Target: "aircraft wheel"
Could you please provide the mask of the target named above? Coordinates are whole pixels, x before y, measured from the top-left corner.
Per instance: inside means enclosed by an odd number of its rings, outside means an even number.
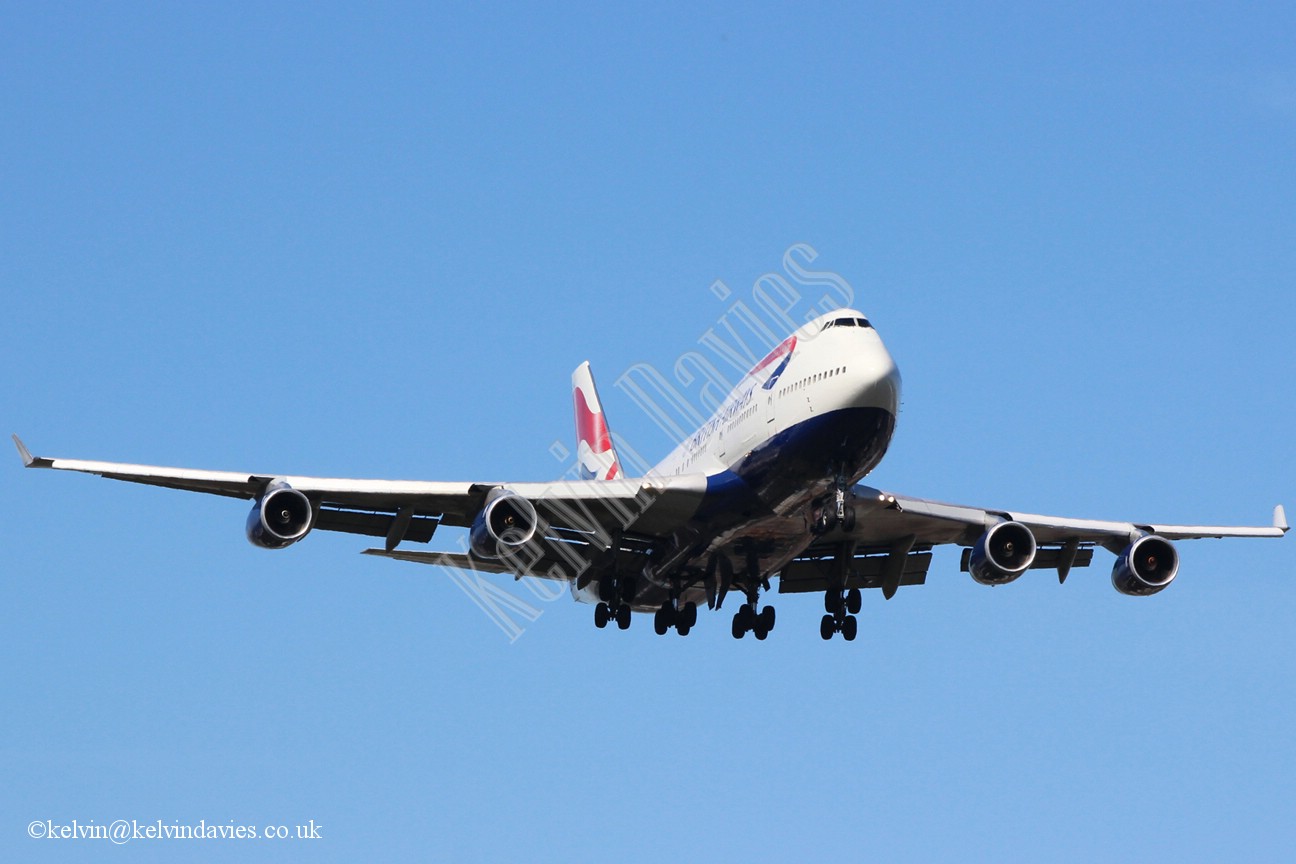
[[[846,601],[848,610],[850,614],[854,615],[860,612],[862,605],[862,594],[859,588],[853,588],[848,591]]]
[[[657,635],[665,635],[670,626],[668,616],[668,607],[664,606],[654,612],[654,629]]]
[[[825,612],[835,616],[843,604],[843,599],[839,591],[827,590],[824,596],[824,604]]]
[[[690,628],[696,625],[697,619],[697,608],[696,604],[692,602],[687,602],[683,608],[681,617],[686,626]]]
[[[739,618],[739,613],[735,613],[732,623],[731,632],[734,639],[742,639],[745,634],[745,628],[742,627]]]
[[[751,630],[754,616],[750,604],[744,603],[739,609],[735,616],[735,625],[745,632]]]
[[[774,607],[770,606],[766,606],[759,615],[760,624],[763,630],[768,633],[774,629],[776,616]]]
[[[632,611],[628,604],[622,604],[617,608],[615,617],[617,625],[621,630],[626,630],[630,627]]]
[[[852,615],[845,618],[842,624],[842,632],[843,638],[847,641],[854,641],[858,631],[858,625],[857,618]]]
[[[757,640],[765,640],[768,635],[768,630],[761,625],[759,621],[754,627],[752,632]]]
[[[856,513],[854,507],[848,505],[843,509],[842,526],[842,530],[847,533],[853,532],[856,522]]]
[[[597,628],[602,629],[606,627],[609,620],[610,611],[606,603],[600,602],[596,607],[594,613],[595,624]]]
[[[680,621],[675,625],[676,632],[681,636],[687,636],[691,628],[687,623]]]
[[[826,641],[831,639],[836,629],[836,624],[832,615],[824,615],[821,620],[820,633],[822,639]]]

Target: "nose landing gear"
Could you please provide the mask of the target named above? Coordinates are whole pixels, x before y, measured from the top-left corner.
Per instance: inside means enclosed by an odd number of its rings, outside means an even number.
[[[848,533],[852,532],[856,524],[856,512],[853,502],[854,495],[850,487],[849,480],[843,473],[834,473],[833,484],[834,488],[832,493],[819,501],[813,510],[812,531],[816,534],[825,534],[840,526],[843,532]]]

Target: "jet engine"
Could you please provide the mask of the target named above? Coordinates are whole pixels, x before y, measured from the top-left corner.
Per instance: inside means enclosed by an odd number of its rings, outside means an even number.
[[[1012,582],[1029,568],[1035,557],[1037,548],[1035,539],[1029,528],[1018,522],[1000,522],[989,528],[977,541],[971,551],[968,568],[975,582],[986,585],[1000,585]]]
[[[313,522],[313,507],[305,494],[280,481],[271,484],[254,505],[247,519],[246,528],[247,537],[252,544],[266,549],[280,549],[299,541],[309,532]]]
[[[1144,535],[1130,544],[1118,557],[1112,571],[1112,584],[1120,593],[1131,596],[1148,596],[1163,590],[1172,582],[1177,574],[1179,562],[1177,553],[1173,545],[1164,538],[1153,535]]]
[[[533,538],[537,530],[538,518],[534,505],[526,498],[508,490],[497,488],[488,493],[485,506],[473,521],[470,531],[470,542],[473,553],[482,558],[499,558],[519,549]]]

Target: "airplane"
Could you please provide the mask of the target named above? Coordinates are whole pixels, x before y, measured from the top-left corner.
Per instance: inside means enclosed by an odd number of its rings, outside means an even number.
[[[245,534],[258,547],[282,550],[318,529],[385,538],[382,548],[364,549],[364,554],[488,573],[566,581],[575,600],[593,604],[596,627],[628,629],[633,612],[651,613],[656,633],[687,635],[697,622],[699,606],[720,610],[731,591],[743,596],[730,624],[732,637],[765,639],[777,623],[769,593],[823,595],[822,639],[856,639],[863,589],[879,589],[889,601],[900,587],[924,584],[935,546],[962,546],[960,569],[981,585],[1009,584],[1031,569],[1053,569],[1063,583],[1073,568],[1089,566],[1098,545],[1116,554],[1110,582],[1123,595],[1148,596],[1166,589],[1177,576],[1180,558],[1172,541],[1211,537],[1282,537],[1289,528],[1282,505],[1275,506],[1271,526],[1195,526],[1066,518],[936,502],[870,487],[859,482],[883,460],[895,430],[901,391],[901,375],[876,330],[861,311],[842,308],[819,316],[796,330],[751,368],[705,423],[642,477],[626,477],[587,361],[572,376],[580,479],[545,482],[438,482],[323,478],[201,470],[39,457],[13,436],[25,467],[89,473],[126,481],[252,500]],[[468,530],[463,553],[415,550],[401,544],[428,543],[442,526]]]

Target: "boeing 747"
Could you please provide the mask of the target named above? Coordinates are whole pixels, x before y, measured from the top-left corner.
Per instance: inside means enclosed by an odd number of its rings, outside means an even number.
[[[1110,581],[1121,594],[1146,597],[1166,589],[1176,577],[1180,563],[1173,541],[1209,537],[1281,537],[1289,528],[1280,504],[1270,526],[1240,527],[1074,519],[935,502],[861,484],[879,463],[893,438],[902,384],[895,362],[865,315],[841,308],[804,325],[751,368],[710,418],[643,477],[626,478],[587,362],[572,373],[580,479],[549,482],[442,482],[339,479],[182,469],[34,456],[13,436],[26,467],[86,472],[108,478],[252,500],[245,531],[252,544],[269,549],[287,548],[317,529],[381,537],[385,543],[366,554],[479,571],[565,581],[576,600],[594,604],[595,625],[629,628],[633,612],[652,614],[656,632],[688,635],[702,606],[718,611],[732,592],[742,597],[730,624],[733,637],[766,638],[777,622],[769,593],[822,595],[825,612],[819,625],[822,638],[856,639],[862,590],[879,588],[888,600],[902,587],[924,583],[936,545],[963,546],[961,568],[982,585],[1004,585],[1033,569],[1052,569],[1063,582],[1073,568],[1090,566],[1096,546],[1115,554]],[[405,544],[429,542],[442,527],[468,529],[464,552],[424,551]]]

